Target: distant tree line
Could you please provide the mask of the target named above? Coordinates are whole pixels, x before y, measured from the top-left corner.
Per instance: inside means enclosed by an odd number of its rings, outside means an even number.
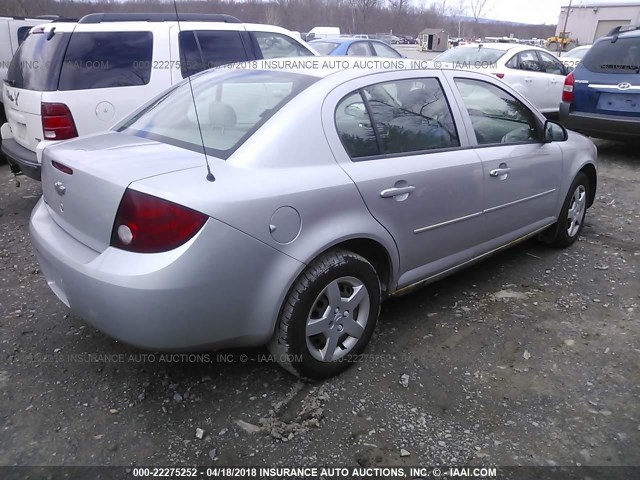
[[[555,26],[545,25],[514,25],[503,23],[490,23],[479,21],[491,12],[486,0],[435,0],[428,6],[418,6],[410,0],[177,0],[178,11],[188,13],[224,13],[233,15],[246,22],[276,24],[292,30],[306,32],[315,26],[338,26],[343,33],[390,33],[415,36],[424,28],[443,28],[453,37],[464,37],[507,36],[511,34],[518,38],[545,38],[555,33]],[[73,18],[79,18],[92,12],[174,12],[174,0],[3,0],[0,3],[0,16],[18,16],[57,15]]]

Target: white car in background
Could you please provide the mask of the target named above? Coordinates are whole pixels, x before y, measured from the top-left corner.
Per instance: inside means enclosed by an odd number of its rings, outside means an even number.
[[[523,95],[544,114],[554,114],[558,113],[565,78],[569,71],[559,59],[544,49],[532,46],[502,43],[475,43],[460,46],[450,49],[436,57],[433,62],[435,68],[449,68],[480,71],[494,75],[501,79]]]
[[[562,62],[569,71],[573,71],[578,65],[591,47],[591,45],[584,45],[582,46],[576,47],[565,53],[561,55],[560,61]]]

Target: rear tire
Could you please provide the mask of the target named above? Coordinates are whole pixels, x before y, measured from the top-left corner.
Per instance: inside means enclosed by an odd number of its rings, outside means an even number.
[[[381,298],[380,282],[374,267],[361,256],[347,250],[333,250],[313,261],[300,276],[288,294],[278,320],[274,334],[268,346],[271,353],[282,367],[300,378],[317,380],[329,378],[345,370],[365,348],[374,330],[379,314]]]
[[[566,198],[557,223],[550,227],[550,231],[556,231],[550,239],[550,243],[555,247],[562,248],[569,246],[575,242],[583,229],[589,195],[589,182],[587,177],[584,173],[580,172],[573,181]]]
[[[557,51],[558,45],[558,43],[556,42],[549,42],[547,46],[547,50],[552,51]]]

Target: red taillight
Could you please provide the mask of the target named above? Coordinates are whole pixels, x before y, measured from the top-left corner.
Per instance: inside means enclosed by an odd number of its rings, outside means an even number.
[[[69,109],[65,104],[57,103],[42,103],[41,107],[42,123],[44,138],[48,140],[63,140],[73,138],[78,136],[77,130],[71,113]]]
[[[495,76],[501,79],[503,79],[505,75],[504,73],[494,73]]]
[[[118,210],[111,237],[111,246],[138,253],[156,253],[171,250],[178,247],[188,241],[202,228],[208,217],[203,214],[171,202],[127,188]]]
[[[574,95],[574,77],[573,73],[569,73],[565,79],[562,94],[562,101],[570,103],[573,101]]]
[[[52,160],[51,165],[55,168],[64,173],[69,175],[73,175],[73,171],[71,168],[56,161]]]

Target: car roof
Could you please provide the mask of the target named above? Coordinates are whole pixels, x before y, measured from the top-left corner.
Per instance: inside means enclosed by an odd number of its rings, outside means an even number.
[[[350,37],[337,37],[333,38],[326,38],[315,39],[310,42],[310,44],[323,42],[328,43],[342,44],[349,43],[368,41],[387,44],[379,40],[370,38]]]

